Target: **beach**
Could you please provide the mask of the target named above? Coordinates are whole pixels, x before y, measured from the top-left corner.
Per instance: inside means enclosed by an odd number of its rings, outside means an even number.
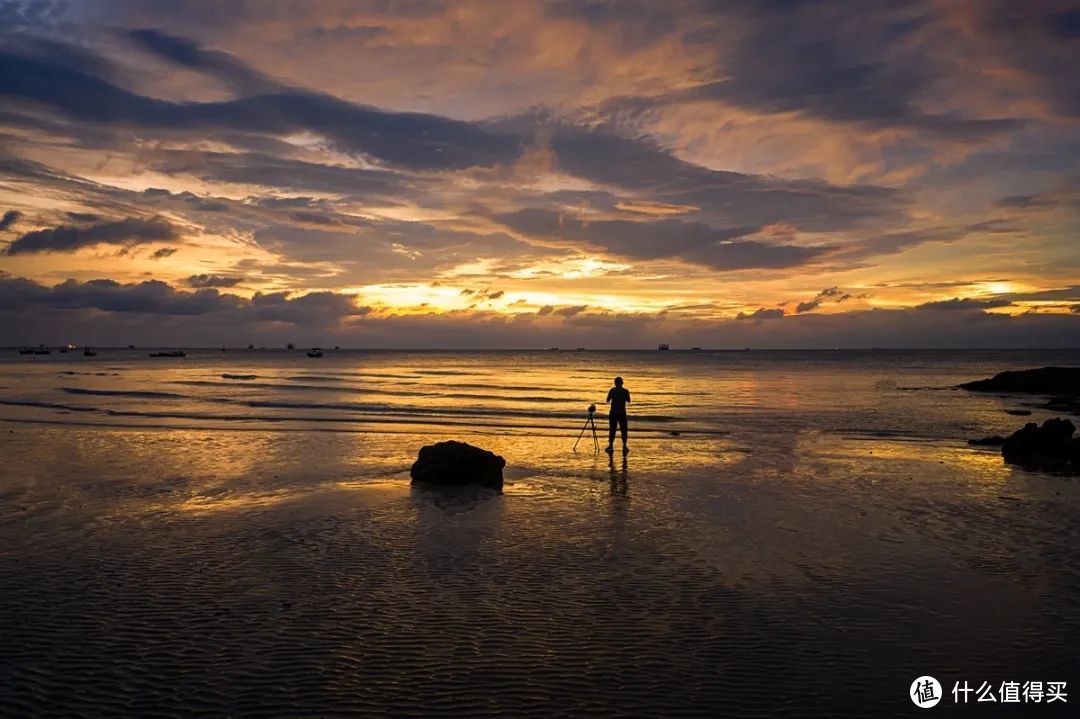
[[[967,439],[1004,433],[1054,415],[1030,398],[967,394],[954,385],[1008,369],[1080,363],[1077,352],[328,352],[321,360],[283,351],[191,350],[185,358],[151,359],[141,350],[100,350],[98,357],[7,357],[0,367],[0,714],[16,716],[386,716],[907,716],[914,710],[907,692],[913,679],[929,673],[943,682],[1068,681],[1080,663],[1080,493],[1075,478],[1006,466],[995,448],[968,447]],[[505,491],[441,491],[410,486],[408,470],[421,445],[461,439],[506,457]],[[573,452],[589,402],[600,402],[616,373],[632,392],[630,455],[594,453],[590,433]],[[1064,716],[1067,703],[1040,707]]]

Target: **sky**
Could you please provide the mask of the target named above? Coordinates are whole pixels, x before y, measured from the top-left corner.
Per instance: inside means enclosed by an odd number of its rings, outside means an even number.
[[[314,1],[0,0],[0,344],[235,346],[284,344],[403,348],[684,347],[1080,347],[1080,3],[1073,0],[542,0],[533,2],[430,0]]]

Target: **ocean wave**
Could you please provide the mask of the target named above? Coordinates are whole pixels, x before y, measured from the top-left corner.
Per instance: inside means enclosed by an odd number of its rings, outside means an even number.
[[[344,382],[352,381],[352,378],[363,378],[382,379],[386,378],[399,379],[415,379],[415,375],[387,373],[340,372],[317,375],[308,374],[284,376],[283,379],[294,381]]]
[[[341,387],[333,386],[280,384],[264,382],[245,382],[244,387],[250,388],[280,390],[288,392],[299,392],[303,391],[337,393],[353,395],[362,395],[369,394],[416,398],[472,399],[534,403],[565,403],[583,400],[579,398],[565,397],[552,397],[540,395],[528,395],[514,396],[495,394],[469,393],[449,393],[429,392],[425,393],[403,390],[383,389],[375,387]],[[230,383],[206,380],[177,380],[175,384],[206,387],[233,387],[237,385]]]
[[[92,389],[72,387],[60,387],[59,389],[64,392],[69,394],[95,396],[107,396],[128,397],[152,399],[189,399],[188,395],[164,392],[152,391],[116,390],[110,390]]]
[[[424,417],[434,422],[456,417],[468,417],[483,418],[502,417],[526,419],[572,420],[580,421],[586,416],[582,413],[556,412],[545,412],[515,409],[476,407],[451,408],[436,407],[432,408],[401,406],[378,403],[367,404],[355,403],[308,403],[252,400],[248,401],[225,398],[206,398],[211,402],[256,409],[305,410],[323,410],[337,412],[345,412],[355,415],[378,415],[387,421],[395,417]],[[224,415],[195,412],[157,411],[76,406],[37,400],[0,400],[0,405],[37,407],[69,411],[96,412],[119,416],[176,417],[215,419],[249,419],[243,415]],[[631,422],[666,423],[676,421],[673,417],[662,415],[632,415]],[[265,418],[277,421],[282,419],[315,420],[313,417],[298,415],[294,417],[269,416]],[[169,398],[187,398],[181,395],[173,395]],[[597,420],[604,419],[603,415],[597,414]],[[113,396],[109,394],[93,396]]]
[[[325,409],[363,413],[370,412],[383,412],[406,415],[453,416],[476,416],[480,417],[497,416],[550,418],[560,418],[580,420],[587,416],[582,412],[545,412],[505,408],[472,407],[452,408],[445,407],[427,408],[378,404],[342,403],[298,403],[278,401],[256,401],[242,402],[248,406],[285,409]],[[663,423],[676,421],[675,417],[664,415],[646,415],[634,414],[630,420]],[[597,413],[596,419],[604,419],[608,415]]]
[[[224,373],[220,376],[225,379],[236,380],[252,380],[258,378],[258,375],[254,374],[234,374]]]
[[[410,426],[458,427],[466,429],[513,430],[547,430],[574,433],[580,428],[576,423],[524,421],[518,422],[506,422],[488,421],[496,416],[470,418],[462,416],[450,417],[439,414],[404,416],[392,411],[387,413],[355,416],[232,414],[191,411],[148,411],[68,405],[43,401],[0,400],[0,405],[29,407],[87,414],[96,414],[109,417],[222,422],[233,423],[254,423],[277,424],[298,422],[306,423],[371,426],[375,432],[381,426],[405,425]],[[667,430],[645,427],[636,427],[635,432],[665,434]],[[710,429],[684,431],[683,434],[723,434]],[[62,421],[53,421],[57,424],[66,424]],[[549,419],[558,419],[552,415]],[[28,419],[20,421],[35,421]]]

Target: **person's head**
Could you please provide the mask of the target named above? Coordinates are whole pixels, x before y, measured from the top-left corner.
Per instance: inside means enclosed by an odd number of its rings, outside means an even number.
[[[616,387],[621,387],[623,384],[623,378],[621,377],[617,377],[614,379],[614,383]]]

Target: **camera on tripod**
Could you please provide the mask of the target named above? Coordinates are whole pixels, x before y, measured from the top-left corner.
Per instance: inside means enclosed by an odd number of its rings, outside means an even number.
[[[591,403],[587,410],[588,415],[577,441],[574,444],[574,451],[576,451],[578,444],[584,435],[586,430],[591,428],[594,441],[594,448],[597,453],[599,452],[599,443],[596,430],[594,416],[596,409],[595,403]]]

